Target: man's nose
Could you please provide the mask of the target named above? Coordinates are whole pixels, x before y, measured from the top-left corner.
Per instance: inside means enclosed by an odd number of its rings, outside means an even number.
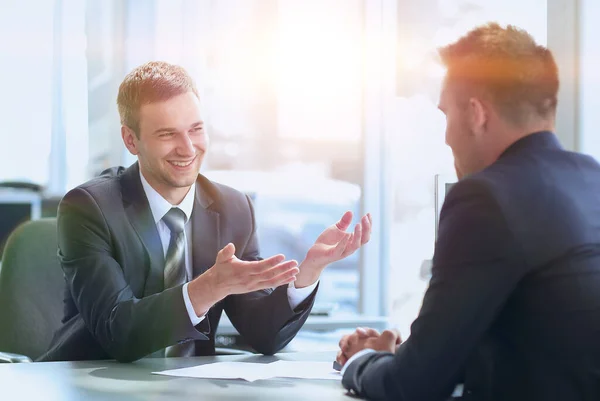
[[[194,144],[190,136],[187,132],[181,134],[179,139],[178,148],[179,153],[184,156],[191,156],[195,155],[196,152]]]

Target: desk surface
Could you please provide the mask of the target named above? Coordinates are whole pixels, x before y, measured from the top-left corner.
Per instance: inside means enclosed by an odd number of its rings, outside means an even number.
[[[313,353],[282,353],[272,357],[262,356],[229,356],[153,359],[148,358],[129,364],[124,364],[113,361],[51,362],[16,364],[0,364],[0,400],[29,400],[60,401],[81,400],[91,401],[100,400],[150,400],[154,401],[167,400],[283,400],[351,400],[345,394],[340,382],[327,380],[273,379],[261,380],[251,383],[240,380],[220,380],[170,377],[152,374],[150,372],[191,366],[219,361],[271,362],[278,360],[288,360],[333,361],[335,354],[331,352]]]

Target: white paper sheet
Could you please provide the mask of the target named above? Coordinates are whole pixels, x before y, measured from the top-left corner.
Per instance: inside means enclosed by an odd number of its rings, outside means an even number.
[[[332,367],[332,362],[315,362],[293,361],[287,361],[279,360],[268,365],[275,373],[275,377],[281,377],[307,379],[342,380],[342,375]]]
[[[215,363],[200,365],[192,367],[168,370],[152,373],[155,374],[179,377],[205,378],[216,379],[242,379],[251,382],[256,380],[269,378],[273,377],[271,371],[267,368],[268,364],[264,364],[237,362],[219,362]]]
[[[251,382],[262,379],[277,378],[323,379],[330,380],[341,380],[342,376],[337,371],[333,370],[331,362],[310,362],[288,361],[279,361],[267,364],[238,362],[220,362],[209,364],[200,365],[192,367],[153,372],[155,374],[178,377],[184,377],[218,379],[242,379]]]

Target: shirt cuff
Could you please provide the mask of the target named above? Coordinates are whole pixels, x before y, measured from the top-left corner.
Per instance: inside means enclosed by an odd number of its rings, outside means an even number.
[[[185,283],[182,288],[183,290],[183,297],[186,309],[191,322],[194,327],[205,319],[205,315],[198,317],[195,312],[192,304],[187,290],[188,286],[189,283]]]
[[[345,372],[349,365],[357,359],[364,355],[374,352],[376,351],[370,348],[366,348],[362,350],[353,355],[344,365],[339,373],[343,376]]]
[[[318,284],[318,279],[315,283],[309,286],[301,288],[296,288],[293,281],[288,284],[287,294],[290,306],[292,310],[293,310],[305,300],[309,296],[310,296]]]

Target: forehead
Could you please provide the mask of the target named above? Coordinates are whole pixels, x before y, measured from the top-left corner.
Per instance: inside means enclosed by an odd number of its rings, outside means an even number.
[[[191,122],[196,122],[191,120],[200,120],[200,102],[196,95],[192,92],[187,92],[172,97],[167,100],[145,104],[140,107],[140,125],[170,124],[174,127],[181,125],[185,125]]]
[[[448,77],[445,77],[441,85],[440,89],[439,104],[440,108],[444,108],[444,106],[448,104],[450,95],[450,86],[448,81]]]

